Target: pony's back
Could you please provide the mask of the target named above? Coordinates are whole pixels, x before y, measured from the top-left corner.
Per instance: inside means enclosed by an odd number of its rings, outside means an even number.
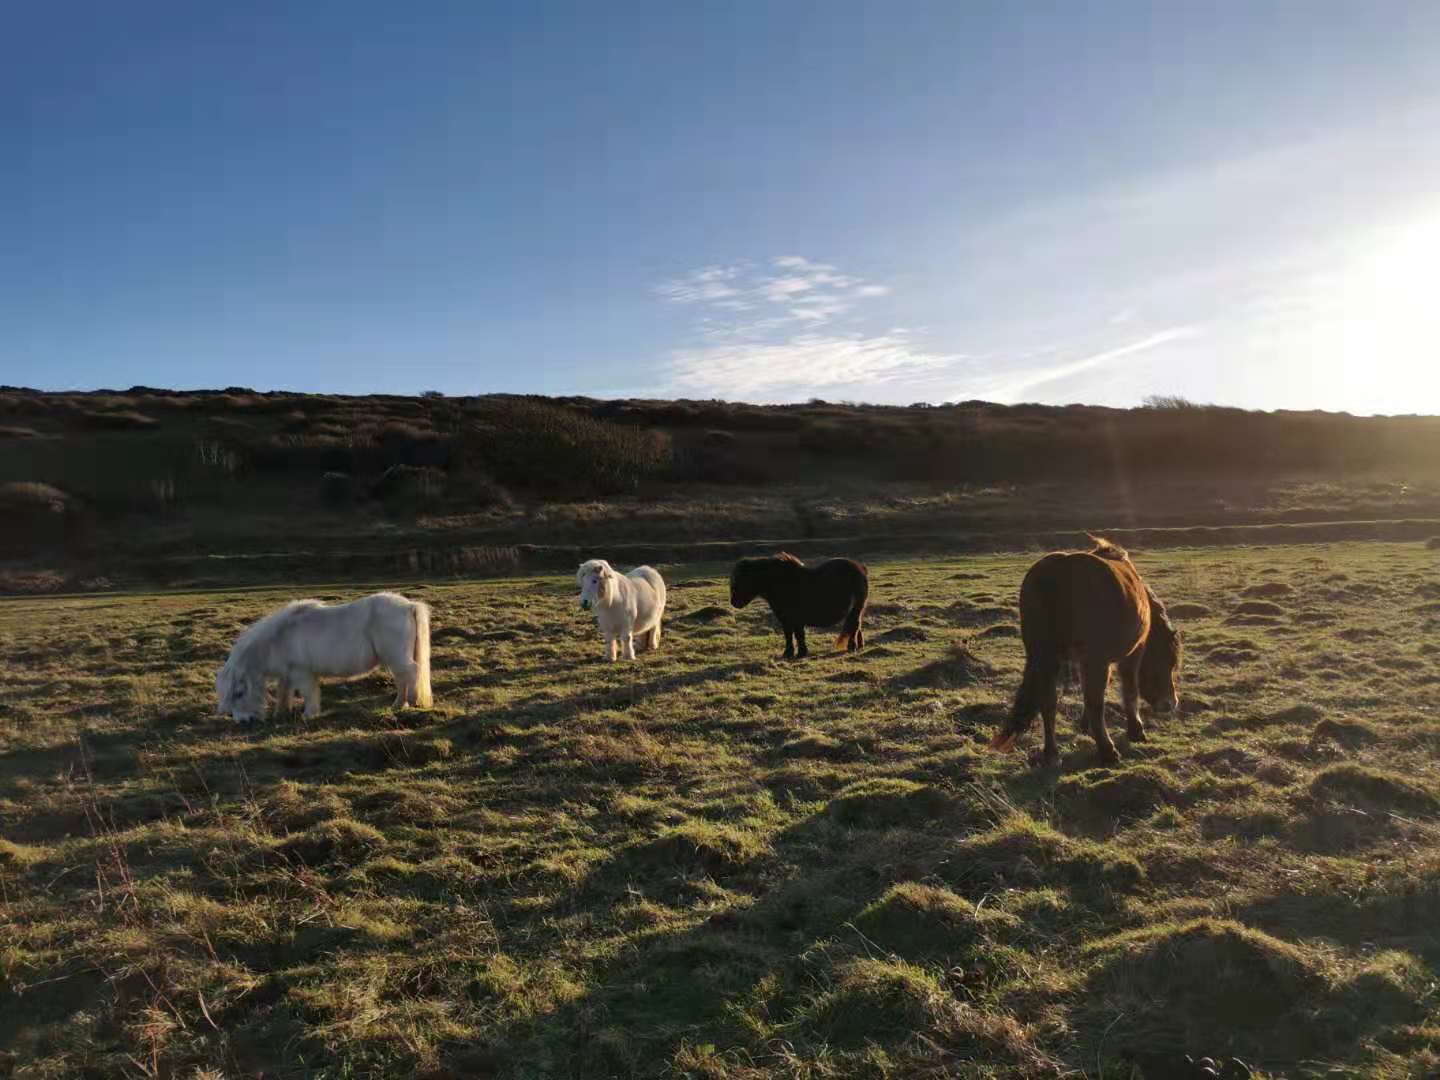
[[[232,657],[255,647],[264,645],[276,636],[301,612],[325,607],[324,602],[314,599],[303,599],[289,602],[280,608],[264,616],[245,629],[237,638],[232,649]]]

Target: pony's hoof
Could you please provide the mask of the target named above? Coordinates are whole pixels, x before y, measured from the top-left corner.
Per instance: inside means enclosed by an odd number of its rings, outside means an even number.
[[[1147,738],[1144,728],[1138,728],[1127,731],[1127,736],[1130,742],[1145,742]]]
[[[1102,766],[1114,766],[1120,764],[1121,759],[1118,751],[1112,747],[1108,749],[1101,749],[1099,752],[1099,761]]]

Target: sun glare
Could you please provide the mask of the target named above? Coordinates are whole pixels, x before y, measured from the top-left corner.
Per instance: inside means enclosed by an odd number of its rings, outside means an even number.
[[[1388,231],[1360,255],[1344,278],[1340,300],[1341,361],[1347,382],[1354,386],[1362,399],[1391,402],[1386,411],[1423,412],[1440,411],[1440,213],[1403,227]],[[1386,380],[1390,385],[1382,389],[1377,380]]]

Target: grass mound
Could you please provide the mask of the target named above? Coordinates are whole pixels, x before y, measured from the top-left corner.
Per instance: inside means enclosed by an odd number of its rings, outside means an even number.
[[[1292,595],[1295,590],[1290,584],[1283,582],[1264,582],[1246,588],[1240,593],[1244,597],[1254,599],[1272,599],[1278,597],[1286,597]]]
[[[1259,763],[1254,756],[1237,747],[1221,747],[1214,750],[1206,751],[1194,756],[1193,760],[1212,772],[1222,776],[1240,773],[1247,774],[1253,772]]]
[[[924,628],[910,624],[906,624],[892,628],[874,636],[872,640],[878,643],[907,642],[922,642],[928,640],[929,634]]]
[[[676,617],[674,621],[688,624],[707,625],[720,619],[733,617],[733,613],[727,609],[716,605],[708,605]]]
[[[994,674],[994,668],[985,660],[974,653],[965,642],[955,642],[949,648],[946,655],[892,680],[895,686],[903,688],[960,688],[973,685],[991,678]]]
[[[1182,602],[1168,606],[1168,614],[1174,619],[1192,619],[1205,617],[1212,613],[1212,609],[1204,604],[1189,602]]]
[[[698,867],[708,873],[717,874],[736,869],[770,852],[770,846],[758,832],[723,823],[693,819],[671,829],[653,841],[639,846],[647,862],[659,865],[678,865],[684,867]]]
[[[1239,615],[1280,616],[1285,613],[1285,609],[1276,603],[1265,600],[1252,599],[1244,601],[1235,608],[1234,614]]]
[[[1326,718],[1320,721],[1312,728],[1311,737],[1313,742],[1329,741],[1346,748],[1352,749],[1371,744],[1379,740],[1381,736],[1372,726],[1359,721]]]
[[[789,757],[845,760],[854,757],[857,748],[823,732],[811,731],[802,734],[784,743],[780,749],[781,754]]]
[[[1252,645],[1245,645],[1222,643],[1211,648],[1205,655],[1206,663],[1230,666],[1236,666],[1259,659],[1261,655],[1260,651]]]
[[[856,1047],[868,1041],[895,1039],[929,1027],[941,1013],[947,996],[933,975],[905,961],[866,958],[849,961],[836,969],[832,986],[815,998],[807,1012],[806,1021],[827,1041],[839,1047]]]
[[[977,632],[976,636],[983,638],[1012,638],[1019,637],[1021,632],[1018,626],[1008,623],[1001,623],[986,627]]]
[[[875,943],[908,959],[953,962],[956,958],[969,956],[975,945],[997,930],[1002,930],[1019,922],[1014,916],[996,910],[980,908],[947,889],[913,882],[903,882],[892,887],[863,910],[855,921],[857,928]]]
[[[1093,772],[1063,778],[1056,788],[1057,799],[1081,813],[1102,815],[1119,819],[1136,819],[1146,817],[1161,806],[1174,804],[1180,801],[1178,785],[1170,774],[1152,765],[1132,765],[1115,772]]]
[[[1307,704],[1298,704],[1269,714],[1265,719],[1268,724],[1304,724],[1311,723],[1321,720],[1321,711],[1315,706]]]
[[[1266,1057],[1298,1033],[1284,1029],[1310,1028],[1314,1001],[1329,989],[1319,961],[1303,949],[1231,920],[1202,919],[1181,923],[1169,922],[1094,942],[1081,952],[1098,963],[1089,985],[1094,1013],[1112,1018],[1122,1014],[1125,1034],[1148,1043],[1209,1048]]]
[[[1398,774],[1351,764],[1334,765],[1319,773],[1310,784],[1310,793],[1318,800],[1336,802],[1379,810],[1391,810],[1408,813],[1433,813],[1440,809],[1440,800],[1429,790]]]
[[[1135,857],[1114,847],[1072,839],[1022,813],[1014,813],[992,830],[962,842],[952,861],[951,883],[968,893],[982,895],[998,887],[1047,885],[1067,888],[1078,897],[1089,901],[1104,892],[1128,893],[1142,884],[1147,875]]]
[[[334,863],[353,865],[383,850],[386,843],[384,835],[377,828],[346,818],[334,818],[320,823],[282,843],[277,850],[284,858],[295,860],[309,866],[319,866]]]
[[[940,816],[951,806],[951,799],[934,787],[902,778],[881,777],[859,781],[841,790],[829,804],[830,816],[838,823],[850,827],[879,828],[907,824],[920,824]]]

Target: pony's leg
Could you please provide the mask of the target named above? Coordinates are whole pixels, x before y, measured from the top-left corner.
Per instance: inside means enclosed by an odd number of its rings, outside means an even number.
[[[795,633],[798,646],[797,654],[797,658],[806,658],[809,654],[806,638],[805,626],[802,624],[796,628]]]
[[[289,672],[282,674],[279,684],[276,702],[276,716],[287,717],[293,713],[293,704],[294,690]]]
[[[392,707],[397,710],[415,703],[416,692],[415,688],[418,672],[418,668],[412,663],[405,665],[399,665],[390,671],[395,681],[397,693]]]
[[[1085,722],[1082,726],[1094,737],[1101,762],[1105,764],[1116,764],[1119,760],[1119,755],[1107,731],[1104,714],[1104,701],[1109,679],[1110,663],[1087,663],[1082,668],[1082,678],[1085,707]]]
[[[305,681],[301,685],[301,692],[304,698],[304,706],[303,715],[307,718],[318,716],[321,710],[321,694],[319,677],[313,674],[308,674],[304,677]]]
[[[634,637],[633,632],[627,631],[623,636],[624,655],[626,659],[633,660],[637,657],[634,646]]]
[[[618,639],[607,633],[605,637],[605,644],[606,658],[607,662],[616,662],[618,651]]]
[[[1121,682],[1122,696],[1126,718],[1127,734],[1130,741],[1135,742],[1145,741],[1145,726],[1140,718],[1139,705],[1138,677],[1143,650],[1117,665]]]
[[[783,627],[785,639],[785,648],[783,654],[783,658],[792,660],[795,656],[794,637],[794,631],[789,625]]]
[[[658,622],[649,633],[649,640],[648,647],[650,651],[655,651],[659,648],[661,637],[661,627]]]
[[[1060,762],[1060,754],[1056,737],[1056,719],[1058,708],[1058,688],[1055,672],[1040,676],[1044,680],[1038,690],[1038,702],[1042,718],[1044,735],[1043,762],[1048,766],[1057,766]]]

